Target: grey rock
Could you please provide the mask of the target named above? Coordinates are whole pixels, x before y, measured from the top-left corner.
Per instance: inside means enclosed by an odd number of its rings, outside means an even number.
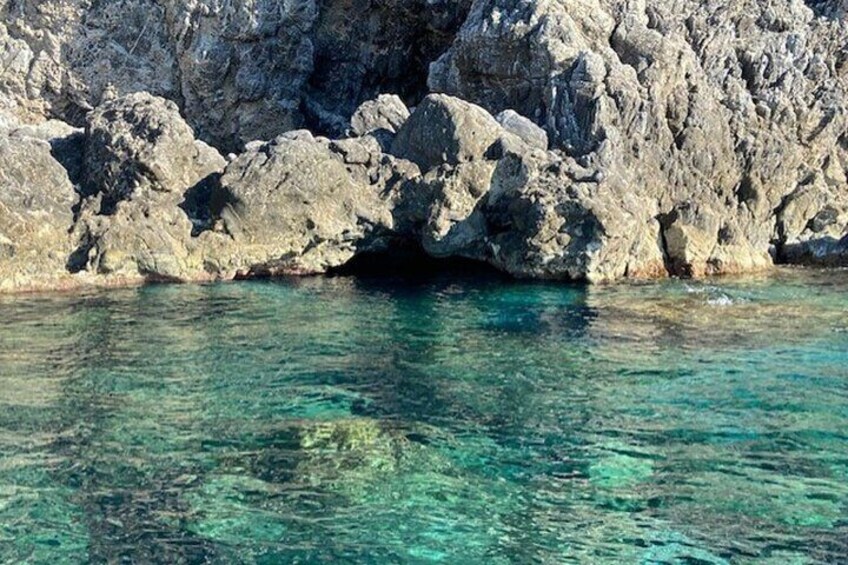
[[[458,165],[454,167],[441,167],[433,170],[422,180],[428,191],[429,203],[425,211],[425,222],[421,235],[422,246],[427,253],[435,257],[463,257],[475,259],[485,259],[484,247],[487,234],[486,216],[481,212],[481,202],[489,191],[493,174],[496,166],[495,162],[483,160]]]
[[[512,110],[505,110],[496,116],[496,120],[506,131],[515,135],[530,146],[537,149],[547,150],[549,146],[548,136],[545,130],[531,121]]]
[[[503,129],[488,112],[477,106],[456,98],[439,94],[432,94],[425,98],[398,132],[392,146],[392,153],[397,156],[412,161],[426,171],[443,164],[452,165],[483,159],[486,153],[503,134]]]
[[[666,248],[670,270],[704,274],[766,268],[771,262],[766,253],[774,247],[779,262],[795,260],[784,250],[807,241],[838,241],[842,238],[846,163],[846,58],[848,23],[834,3],[787,0],[779,3],[751,0],[728,5],[710,0],[613,2],[605,0],[581,2],[524,2],[520,0],[480,0],[475,5],[451,48],[431,66],[429,82],[431,89],[459,96],[495,112],[511,108],[546,127],[553,146],[582,167],[588,163],[617,201],[629,194],[632,202],[605,219],[605,231],[625,225],[629,217],[678,217],[666,229],[645,231],[646,244]],[[792,196],[812,184],[816,198]],[[653,272],[650,261],[627,272]],[[686,204],[693,204],[691,213],[677,214]],[[808,225],[827,228],[819,236]],[[588,206],[595,196],[580,198]],[[824,255],[829,246],[816,247]]]
[[[77,201],[77,196],[65,169],[52,157],[50,143],[29,137],[13,137],[0,133],[0,291],[25,290],[62,287],[67,282],[66,259],[72,248],[72,241],[69,232],[73,223],[73,208]]]
[[[193,233],[209,223],[208,203],[209,179],[223,170],[226,161],[216,150],[195,139],[193,130],[181,117],[175,104],[146,92],[109,99],[88,115],[85,155],[85,182],[89,196],[83,203],[73,232],[78,245],[68,262],[72,270],[111,280],[137,281],[154,280],[198,280],[214,276],[205,269]]]
[[[66,123],[59,120],[48,120],[48,121],[36,124],[24,124],[18,125],[10,130],[10,137],[15,138],[30,138],[44,141],[50,144],[52,156],[66,169],[69,178],[74,185],[80,185],[83,181],[83,167],[85,143],[84,129],[73,127]]]
[[[738,226],[733,223],[733,218],[723,218],[711,212],[709,207],[691,203],[684,203],[676,207],[664,220],[662,235],[668,269],[670,274],[682,277],[703,277],[707,275],[753,272],[767,268],[771,265],[771,258],[766,249],[757,249],[741,236]]]
[[[85,169],[89,186],[103,193],[108,208],[139,193],[155,192],[170,193],[180,197],[188,189],[205,177],[222,170],[226,162],[222,156],[206,144],[195,139],[193,129],[181,118],[176,104],[146,93],[137,93],[105,102],[90,114],[87,121],[87,144],[85,154]]]
[[[411,113],[403,102],[397,95],[381,95],[376,99],[364,102],[354,113],[351,119],[351,133],[356,136],[362,136],[378,130],[385,130],[395,134],[409,117]]]
[[[215,200],[215,208],[223,230],[232,238],[234,250],[228,268],[245,276],[320,273],[347,263],[355,254],[380,247],[383,234],[392,229],[392,217],[388,204],[373,187],[354,178],[341,157],[323,143],[281,138],[243,154],[228,166],[221,180],[221,189]]]
[[[72,256],[70,265],[72,270],[102,277],[107,280],[114,279],[128,282],[161,281],[182,281],[201,280],[205,278],[201,258],[193,253],[195,244],[192,238],[192,221],[168,194],[148,193],[129,200],[119,201],[109,215],[98,214],[99,202],[91,202],[84,208],[74,230],[80,245]]]
[[[23,2],[4,4],[0,33],[0,130],[9,164],[19,145],[33,150],[33,160],[7,166],[17,185],[40,196],[46,185],[77,183],[86,197],[73,235],[80,240],[72,264],[98,276],[146,276],[185,280],[257,272],[324,272],[363,252],[390,245],[394,239],[413,240],[437,257],[463,256],[485,261],[517,276],[593,280],[666,275],[695,276],[766,269],[774,262],[844,265],[848,204],[848,21],[845,1],[583,0],[578,2],[509,0],[315,0],[223,2],[216,0],[44,0],[35,7]],[[27,230],[19,214],[0,222],[0,251],[7,259],[25,244],[7,234]],[[198,137],[234,153],[220,191],[214,177],[227,163]],[[358,137],[332,140],[322,137],[348,129]],[[180,108],[148,94],[127,94],[142,90],[179,102]],[[404,103],[419,105],[407,118]],[[376,97],[382,92],[397,92],[398,98]],[[204,210],[211,198],[218,215]]]
[[[344,128],[357,105],[387,90],[417,98],[424,91],[427,65],[445,50],[468,12],[472,0],[286,0],[249,0],[238,2],[215,0],[121,0],[94,3],[88,0],[46,0],[33,7],[26,4],[5,2],[0,30],[0,68],[5,69],[0,93],[8,96],[23,113],[35,116],[55,115],[75,125],[83,125],[85,114],[114,92],[119,96],[142,90],[177,101],[200,138],[227,152],[239,151],[245,143],[257,139],[268,140],[285,131],[305,126]]]

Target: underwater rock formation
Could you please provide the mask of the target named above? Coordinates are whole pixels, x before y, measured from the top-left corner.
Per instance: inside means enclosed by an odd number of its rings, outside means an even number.
[[[4,290],[139,280],[198,280],[328,272],[363,254],[418,248],[436,258],[458,257],[485,262],[518,277],[595,281],[670,276],[693,277],[767,269],[775,263],[839,266],[848,262],[848,18],[843,2],[678,0],[579,1],[457,0],[390,2],[323,0],[220,2],[216,0],[126,0],[106,3],[48,0],[36,6],[10,0],[0,3],[0,132],[3,162],[0,271]]]

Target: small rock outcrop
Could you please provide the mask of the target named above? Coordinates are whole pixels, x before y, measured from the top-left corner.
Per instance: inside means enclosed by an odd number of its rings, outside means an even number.
[[[380,95],[377,99],[364,102],[354,113],[351,119],[351,133],[359,137],[376,131],[383,130],[395,134],[410,116],[409,110],[400,98],[395,95]]]
[[[392,154],[411,161],[420,166],[424,172],[440,165],[455,165],[482,158],[488,149],[497,141],[503,130],[491,115],[482,108],[456,98],[438,94],[433,94],[426,97],[398,132],[391,149]]]
[[[138,194],[157,192],[180,195],[207,176],[223,169],[225,161],[218,152],[196,138],[192,129],[180,115],[178,107],[170,101],[144,93],[138,93],[107,101],[90,113],[87,119],[86,172],[88,184],[103,194],[105,204],[112,205]]]
[[[66,284],[66,262],[73,246],[69,233],[73,224],[73,207],[79,199],[66,171],[52,155],[49,142],[19,134],[10,135],[0,132],[0,291],[60,288]]]
[[[71,270],[109,277],[151,280],[195,280],[204,277],[203,265],[195,250],[197,243],[192,237],[194,226],[202,218],[190,218],[183,206],[188,191],[222,170],[227,162],[214,149],[195,139],[193,132],[180,115],[175,104],[145,93],[140,93],[108,101],[93,111],[88,118],[85,158],[85,187],[90,197],[82,203],[75,231],[80,244],[71,261]]]
[[[380,236],[392,228],[392,216],[388,204],[372,186],[355,178],[346,167],[342,156],[332,151],[328,145],[320,142],[281,137],[273,141],[252,147],[228,166],[213,201],[214,213],[220,220],[220,228],[231,237],[235,250],[230,260],[231,268],[243,275],[272,275],[324,273],[329,269],[343,265],[356,254],[379,246]]]

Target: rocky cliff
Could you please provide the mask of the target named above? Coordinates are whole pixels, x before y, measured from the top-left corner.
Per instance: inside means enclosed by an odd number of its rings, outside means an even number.
[[[667,276],[698,276],[766,269],[775,263],[848,266],[848,3],[841,0],[419,0],[0,0],[0,289],[50,288],[154,280],[201,280],[328,272],[361,255],[416,249],[436,258],[460,257],[484,262],[519,277],[594,281]]]

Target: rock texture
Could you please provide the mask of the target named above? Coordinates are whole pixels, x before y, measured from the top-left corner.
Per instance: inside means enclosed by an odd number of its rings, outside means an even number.
[[[839,240],[844,233],[846,149],[846,24],[844,6],[838,2],[764,1],[723,2],[638,0],[623,2],[588,0],[576,2],[477,1],[451,49],[430,67],[429,87],[474,101],[494,112],[512,108],[542,124],[565,155],[593,169],[600,180],[597,190],[634,205],[611,215],[635,219],[643,232],[658,234],[670,271],[676,274],[725,273],[770,265],[769,248],[780,261],[796,256],[797,245],[819,250],[803,254],[811,260],[825,259],[827,247],[810,242]],[[637,271],[653,271],[650,257],[633,257]]]
[[[175,103],[145,93],[139,93],[108,101],[87,115],[87,141],[85,157],[87,180],[93,192],[101,191],[108,206],[112,206],[137,194],[143,195],[152,192],[180,194],[209,175],[222,170],[225,162],[218,152],[195,138],[193,130],[181,117]]]
[[[247,0],[236,2],[217,0],[117,0],[103,3],[89,0],[41,0],[37,3],[4,0],[0,2],[0,91],[8,96],[7,104],[26,115],[47,113],[81,126],[87,113],[113,91],[120,95],[143,91],[181,102],[183,112],[203,140],[230,151],[256,139],[270,139],[286,131],[306,125],[337,133],[346,129],[350,115],[360,103],[388,90],[411,101],[425,90],[427,65],[448,47],[470,7],[470,0]]]
[[[383,130],[393,134],[397,132],[409,117],[411,113],[403,102],[397,95],[380,95],[377,99],[364,102],[354,113],[351,119],[351,133],[356,136],[362,136],[376,131]]]
[[[333,151],[327,142],[280,137],[274,141],[251,148],[229,166],[221,180],[221,188],[214,197],[213,212],[220,220],[220,228],[231,237],[235,248],[229,268],[243,275],[266,275],[323,273],[332,268],[342,266],[357,253],[376,249],[382,236],[392,228],[392,218],[389,206],[374,187],[351,174],[345,165],[344,156]],[[369,162],[368,152],[363,151],[360,161]]]
[[[223,170],[226,162],[214,149],[197,140],[173,103],[144,93],[109,100],[88,115],[86,131],[84,194],[92,195],[82,202],[75,232],[80,244],[70,262],[71,270],[130,280],[192,280],[204,277],[202,256],[192,235],[195,225],[209,218],[197,208],[209,205],[190,202],[197,192],[208,191],[204,184],[214,182],[214,177]]]
[[[325,272],[345,265],[357,255],[418,248],[437,258],[459,257],[486,262],[518,277],[596,281],[665,276],[702,276],[765,269],[776,263],[834,266],[848,265],[848,14],[844,1],[746,0],[730,4],[716,0],[409,0],[315,0],[223,2],[219,0],[44,0],[37,3],[0,1],[0,289],[149,280],[197,280]]]
[[[50,143],[39,139],[22,135],[12,136],[0,132],[0,291],[48,288],[62,286],[67,258],[72,249],[72,241],[69,235],[73,222],[72,208],[77,199],[74,188],[64,168],[52,157]]]

